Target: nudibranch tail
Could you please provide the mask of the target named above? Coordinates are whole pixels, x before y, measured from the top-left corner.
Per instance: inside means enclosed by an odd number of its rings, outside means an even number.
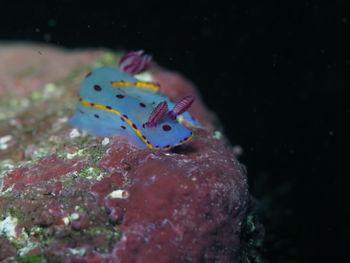
[[[148,69],[149,68],[152,57],[149,55],[143,55],[144,50],[141,50],[137,51],[132,51],[122,56],[120,60],[119,67],[122,72],[133,75],[138,74]]]
[[[180,115],[189,109],[189,108],[194,101],[194,96],[186,96],[176,104],[172,110],[168,112],[168,114],[169,118],[174,120],[176,119],[178,115]]]
[[[144,124],[145,128],[149,128],[156,127],[159,122],[162,118],[167,111],[168,113],[168,109],[167,102],[165,101],[163,101],[156,106],[152,112],[147,122]]]

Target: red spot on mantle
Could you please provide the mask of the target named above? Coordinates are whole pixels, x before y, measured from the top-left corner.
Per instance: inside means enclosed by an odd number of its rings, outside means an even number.
[[[163,125],[162,127],[164,131],[170,131],[171,130],[171,126],[167,125]]]

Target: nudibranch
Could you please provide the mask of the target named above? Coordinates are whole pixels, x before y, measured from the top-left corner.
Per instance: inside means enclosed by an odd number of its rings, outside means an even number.
[[[80,88],[80,97],[77,106],[77,110],[69,122],[72,126],[86,131],[91,134],[99,136],[120,135],[127,135],[134,143],[143,148],[148,147],[152,149],[162,149],[167,150],[175,146],[188,142],[193,136],[192,132],[186,127],[181,124],[184,122],[196,125],[199,123],[186,111],[194,101],[194,96],[187,96],[175,104],[165,97],[159,94],[160,89],[160,85],[156,83],[140,81],[133,76],[148,69],[151,61],[151,57],[147,55],[143,55],[143,51],[134,51],[126,54],[120,59],[119,68],[105,67],[99,68],[88,74],[82,82]]]

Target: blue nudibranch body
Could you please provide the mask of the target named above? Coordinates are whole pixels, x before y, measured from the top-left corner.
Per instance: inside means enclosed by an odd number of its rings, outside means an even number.
[[[140,81],[133,77],[133,74],[137,74],[145,70],[149,66],[150,56],[142,56],[142,51],[131,52],[123,56],[120,62],[119,70],[109,67],[102,67],[88,74],[81,84],[80,89],[80,96],[76,111],[69,123],[73,126],[85,130],[91,134],[100,136],[117,135],[126,135],[132,139],[137,145],[143,148],[148,147],[152,149],[163,149],[167,150],[175,146],[188,142],[193,136],[192,132],[177,120],[184,119],[187,123],[198,124],[189,113],[185,112],[190,106],[194,100],[193,96],[187,96],[176,104],[158,93],[160,88],[158,84]],[[173,110],[168,111],[168,107]]]

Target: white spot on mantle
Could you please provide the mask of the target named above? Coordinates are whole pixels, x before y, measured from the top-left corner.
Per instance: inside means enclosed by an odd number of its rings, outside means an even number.
[[[147,71],[145,72],[143,72],[134,76],[137,79],[141,81],[147,82],[151,82],[153,81],[153,77],[151,73]]]

